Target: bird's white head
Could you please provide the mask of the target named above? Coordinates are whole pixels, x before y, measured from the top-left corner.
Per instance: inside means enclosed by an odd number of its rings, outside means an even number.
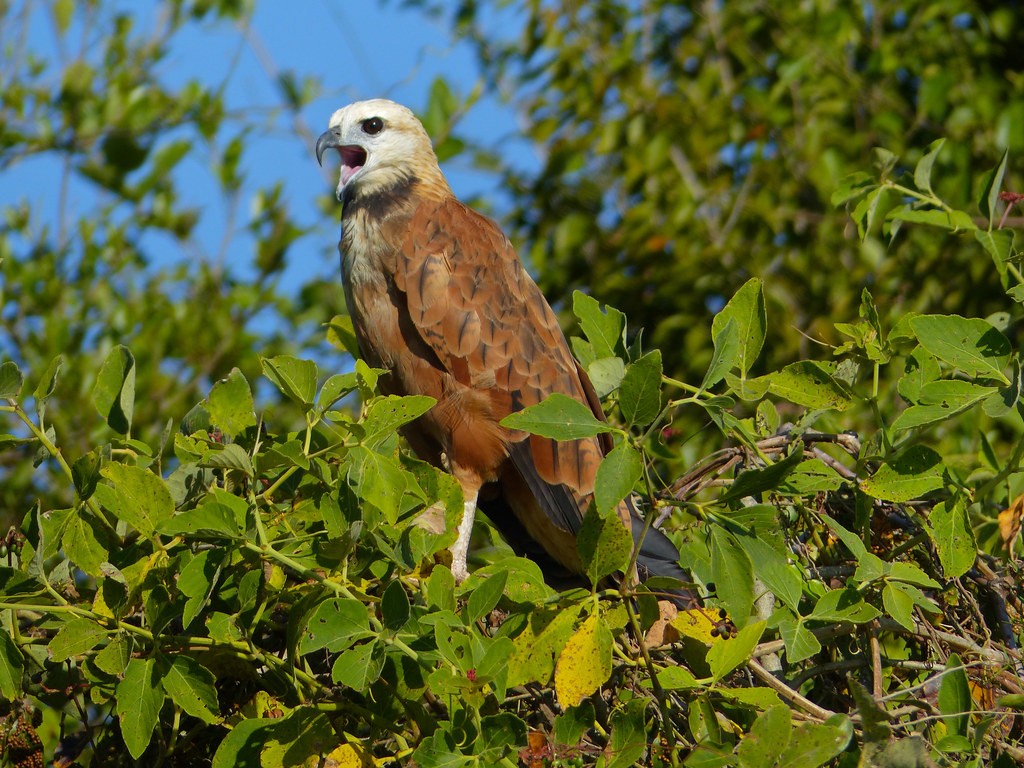
[[[336,149],[341,161],[339,182],[336,191],[339,200],[358,191],[362,194],[381,192],[414,181],[444,182],[428,135],[420,122],[408,108],[387,99],[374,99],[352,103],[338,110],[331,116],[328,129],[316,141],[316,156],[321,165],[326,149]]]

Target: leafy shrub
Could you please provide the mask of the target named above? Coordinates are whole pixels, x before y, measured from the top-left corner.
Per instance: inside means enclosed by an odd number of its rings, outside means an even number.
[[[463,765],[825,765],[1015,764],[1022,754],[1021,599],[1012,549],[1024,505],[1018,500],[1024,441],[1002,456],[992,433],[1021,431],[1021,363],[1009,319],[912,314],[885,328],[869,292],[863,291],[859,318],[836,325],[848,341],[835,351],[839,362],[800,360],[768,375],[749,377],[769,327],[761,281],[752,278],[719,312],[711,328],[713,360],[699,386],[663,375],[659,351],[643,352],[620,313],[578,293],[573,307],[586,337],[573,339],[574,350],[608,399],[611,427],[571,401],[555,397],[509,418],[518,427],[558,437],[612,430],[618,444],[600,468],[596,502],[579,540],[591,582],[629,568],[631,539],[609,512],[625,494],[637,491],[679,544],[683,560],[707,596],[705,608],[679,614],[655,593],[680,585],[666,579],[609,589],[554,592],[533,563],[514,556],[485,523],[478,528],[475,573],[458,587],[443,560],[462,506],[457,483],[406,452],[396,430],[430,408],[430,398],[376,395],[377,371],[357,360],[354,370],[322,379],[316,363],[283,355],[261,359],[262,373],[305,420],[294,432],[254,401],[252,384],[237,368],[157,443],[134,438],[134,356],[123,346],[110,351],[91,395],[108,428],[108,442],[69,456],[50,420],[50,403],[68,378],[58,361],[29,381],[13,361],[0,364],[0,410],[10,423],[0,447],[33,446],[37,463],[54,465],[75,499],[68,509],[36,505],[4,540],[0,582],[0,687],[5,764],[127,765],[136,760],[175,765]],[[932,193],[930,175],[938,144],[916,165],[912,186],[895,173],[896,158],[882,153],[879,177],[852,177],[834,196],[851,207],[862,236],[880,224],[893,238],[905,226],[935,226],[976,239],[990,255],[1012,303],[1024,298],[1011,232],[997,226],[1004,160],[982,184],[980,220],[948,207]],[[720,431],[723,448],[680,478],[661,478],[659,467],[679,449],[670,421],[682,409],[697,409]],[[965,419],[978,426],[977,457],[944,456],[928,446],[930,435]],[[351,326],[339,316],[328,333],[338,348],[351,344]]]

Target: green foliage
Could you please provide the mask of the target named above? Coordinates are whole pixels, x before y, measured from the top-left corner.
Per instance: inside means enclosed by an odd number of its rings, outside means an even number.
[[[509,427],[562,439],[609,433],[616,446],[603,463],[577,548],[591,588],[554,592],[534,563],[516,557],[481,520],[468,581],[457,586],[445,561],[464,502],[456,481],[408,453],[397,431],[434,405],[429,398],[378,395],[379,368],[307,359],[308,332],[256,336],[249,323],[266,308],[299,321],[330,316],[330,302],[314,283],[293,303],[273,288],[289,249],[304,236],[274,184],[258,192],[245,231],[255,236],[253,281],[224,273],[216,257],[156,266],[147,236],[157,233],[192,253],[204,212],[192,209],[173,172],[198,146],[213,159],[213,177],[231,211],[238,207],[249,125],[227,121],[220,88],[196,81],[171,90],[151,75],[189,19],[237,19],[240,2],[170,2],[164,27],[139,35],[129,14],[57,0],[51,9],[58,36],[101,42],[58,63],[32,62],[5,48],[1,168],[39,154],[61,159],[66,180],[104,190],[90,210],[63,209],[55,230],[28,204],[5,210],[0,230],[5,319],[0,371],[0,502],[14,523],[0,544],[0,766],[65,759],[84,765],[482,765],[845,765],[1012,764],[1024,749],[1010,714],[1019,709],[1021,625],[1016,536],[1024,487],[1019,326],[1024,289],[1012,214],[1023,101],[1008,58],[1019,9],[916,5],[770,10],[745,4],[593,3],[528,4],[521,41],[478,34],[477,4],[464,3],[454,22],[478,45],[490,76],[522,94],[529,135],[549,151],[536,179],[505,173],[517,196],[511,217],[552,297],[561,294],[583,333],[571,345],[607,405],[608,425],[580,404],[556,396],[508,418]],[[631,583],[635,546],[614,512],[628,494],[676,541],[705,606],[682,614],[654,598],[684,586],[666,577]],[[423,116],[444,158],[467,150],[453,130],[464,103],[438,79]],[[317,84],[286,72],[278,78],[283,109],[293,114]],[[355,351],[351,321],[335,316],[326,335],[338,350]],[[621,310],[569,289],[584,283]]]
[[[463,504],[453,478],[410,457],[396,432],[434,405],[430,398],[376,395],[377,371],[358,362],[351,373],[323,377],[316,362],[285,355],[260,359],[265,378],[304,422],[296,432],[263,409],[246,374],[236,368],[187,414],[166,449],[134,437],[136,359],[126,346],[113,347],[91,394],[109,440],[69,466],[46,409],[25,406],[61,396],[68,370],[52,365],[29,396],[21,366],[5,360],[0,372],[9,427],[56,463],[73,502],[69,508],[37,504],[8,541],[0,574],[0,694],[10,703],[8,722],[39,706],[94,708],[101,716],[42,729],[41,756],[76,746],[83,761],[165,760],[171,764],[310,764],[325,756],[344,764],[413,760],[420,765],[511,764],[521,755],[617,765],[714,764],[744,766],[823,765],[860,760],[892,765],[1021,749],[977,697],[1015,696],[1008,634],[983,649],[945,624],[976,621],[969,605],[1000,598],[987,581],[964,575],[999,569],[1005,540],[981,546],[994,511],[1006,506],[1024,451],[995,442],[973,465],[928,447],[942,429],[963,419],[1020,429],[1019,349],[990,319],[914,314],[890,329],[865,290],[858,318],[843,324],[839,361],[795,361],[751,380],[747,375],[771,324],[761,281],[748,281],[709,327],[716,373],[695,386],[663,374],[660,354],[630,345],[625,316],[577,294],[574,306],[591,337],[573,340],[590,368],[623,372],[608,390],[609,425],[558,395],[508,418],[509,426],[566,440],[610,431],[616,444],[600,468],[595,505],[578,536],[578,554],[593,589],[554,593],[533,563],[515,557],[501,544],[476,552],[474,574],[459,586],[444,563]],[[666,522],[707,605],[679,614],[650,595],[683,586],[667,578],[609,588],[609,577],[630,571],[635,546],[614,510],[623,497],[638,493]],[[725,449],[671,483],[661,473],[676,444],[666,429],[682,410],[700,410],[736,448]],[[933,688],[938,718],[922,717],[922,692]],[[361,395],[359,414],[335,409],[340,399]],[[925,406],[944,409],[910,424],[905,415]],[[820,427],[861,424],[859,437]],[[887,714],[888,701],[915,704]],[[797,420],[782,428],[783,408]],[[1011,601],[1003,614],[1020,622]]]

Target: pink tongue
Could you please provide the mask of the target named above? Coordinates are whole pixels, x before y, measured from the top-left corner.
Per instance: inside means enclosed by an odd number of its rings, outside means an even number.
[[[362,165],[353,166],[343,165],[341,167],[341,181],[342,185],[346,184],[362,167]]]

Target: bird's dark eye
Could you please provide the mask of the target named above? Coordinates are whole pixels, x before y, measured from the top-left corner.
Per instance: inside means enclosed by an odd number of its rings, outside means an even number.
[[[363,132],[370,135],[374,135],[379,133],[383,130],[384,126],[383,120],[378,117],[374,117],[362,121],[361,123]]]

